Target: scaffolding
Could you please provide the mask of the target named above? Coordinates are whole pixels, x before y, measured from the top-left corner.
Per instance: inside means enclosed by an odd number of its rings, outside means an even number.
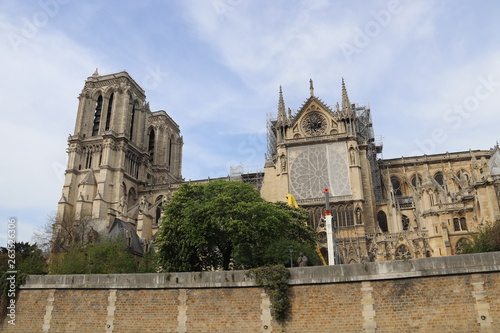
[[[268,113],[266,118],[267,136],[267,147],[266,160],[272,160],[275,156],[277,152],[277,138],[275,129],[276,119],[271,113]]]
[[[264,176],[264,172],[255,167],[256,168],[246,168],[240,164],[241,165],[231,166],[230,169],[229,181],[239,181],[253,185],[256,189],[260,191],[262,184]]]
[[[353,105],[356,118],[356,129],[358,137],[367,144],[367,157],[369,161],[371,169],[374,193],[376,202],[380,202],[383,201],[383,196],[381,176],[377,154],[382,153],[382,145],[381,138],[377,143],[375,140],[373,126],[369,107],[363,106]]]
[[[253,185],[259,192],[261,189],[264,176],[264,172],[262,170],[261,172],[257,172],[245,173],[241,175],[242,177],[242,181],[246,183]]]

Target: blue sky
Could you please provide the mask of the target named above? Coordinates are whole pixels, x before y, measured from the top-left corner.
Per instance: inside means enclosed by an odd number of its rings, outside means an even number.
[[[286,107],[296,111],[309,96],[309,78],[314,79],[315,95],[331,106],[340,101],[341,78],[345,80],[351,102],[371,105],[375,135],[384,141],[384,158],[490,148],[499,140],[500,76],[500,4],[495,1],[450,0],[446,1],[253,1],[231,0],[169,1],[95,1],[51,0],[29,1],[5,0],[0,3],[0,94],[1,98],[0,143],[3,154],[0,164],[0,218],[6,222],[0,225],[0,245],[5,244],[7,219],[14,216],[18,222],[18,240],[30,241],[33,229],[45,224],[47,215],[56,210],[61,193],[66,162],[66,139],[73,132],[79,94],[86,78],[98,68],[100,75],[126,70],[146,91],[152,110],[165,110],[180,126],[184,141],[183,175],[186,180],[229,175],[230,166],[242,165],[245,171],[262,170],[266,148],[266,116],[277,112],[279,85],[283,86]]]

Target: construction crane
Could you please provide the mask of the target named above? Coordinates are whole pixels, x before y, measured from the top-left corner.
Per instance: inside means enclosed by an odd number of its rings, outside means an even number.
[[[287,201],[289,206],[296,208],[300,208],[299,207],[293,195],[292,194],[288,194],[286,195]],[[327,264],[319,248],[318,242],[317,244],[316,242],[315,248],[316,252],[322,263],[322,265],[326,266]],[[308,225],[307,222],[303,222],[307,225]]]

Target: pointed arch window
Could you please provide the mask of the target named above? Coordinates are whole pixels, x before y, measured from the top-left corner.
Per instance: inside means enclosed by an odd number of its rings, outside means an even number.
[[[128,194],[128,200],[127,205],[128,203],[128,207],[130,210],[130,207],[134,206],[137,200],[137,196],[136,192],[134,188],[130,188]]]
[[[113,92],[110,96],[108,104],[108,108],[107,111],[105,129],[106,131],[110,129],[110,125],[112,110],[113,100],[114,94]]]
[[[85,168],[88,169],[92,168],[92,163],[93,151],[92,153],[91,149],[87,149],[86,153],[86,157]]]
[[[155,133],[154,129],[151,129],[149,135],[148,148],[149,156],[149,160],[152,164],[154,162],[154,158],[155,142]]]
[[[443,186],[444,182],[444,181],[443,173],[442,172],[438,172],[434,175],[434,179],[439,185]]]
[[[353,226],[354,224],[354,215],[353,206],[349,204],[350,205],[341,205],[333,208],[332,211],[333,222],[334,226],[339,227],[344,227]]]
[[[168,164],[169,168],[171,166],[172,156],[173,140],[173,136],[171,136],[169,140],[169,147],[168,160]]]
[[[396,250],[395,255],[395,259],[397,260],[408,259],[412,259],[412,256],[410,251],[406,245],[400,245]]]
[[[453,219],[454,229],[456,231],[466,231],[467,229],[466,217],[461,217],[459,218],[455,218]]]
[[[409,231],[410,224],[410,220],[406,215],[402,215],[402,224],[403,230],[407,231],[408,229]]]
[[[131,141],[133,138],[134,123],[135,113],[135,102],[132,107],[131,113],[130,128],[130,135],[129,137]]]
[[[379,211],[377,214],[377,221],[379,226],[383,233],[384,232],[388,232],[387,216],[385,212],[383,211]]]
[[[161,217],[163,212],[161,206],[159,206],[156,208],[155,221],[155,225],[160,225],[161,221]]]
[[[412,177],[411,182],[412,186],[415,188],[422,183],[422,177],[421,179],[420,175],[416,174]]]
[[[337,210],[337,223],[338,227],[344,227],[345,225],[345,207],[343,206],[339,206]]]
[[[92,136],[98,135],[101,117],[102,109],[102,104],[103,100],[101,95],[100,95],[97,100],[96,106],[92,131]]]
[[[390,178],[393,189],[396,196],[401,196],[403,195],[402,191],[401,182],[398,177],[393,176]]]
[[[354,214],[352,205],[347,205],[346,210],[346,225],[349,226],[353,226],[354,224]]]

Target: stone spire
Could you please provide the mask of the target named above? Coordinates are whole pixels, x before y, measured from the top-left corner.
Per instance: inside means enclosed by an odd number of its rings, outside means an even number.
[[[313,81],[314,80],[310,79],[310,94],[312,98],[314,96],[314,92]]]
[[[344,78],[342,78],[342,111],[346,111],[350,109],[351,108],[351,104],[349,101],[349,96],[347,96],[347,91],[345,87]]]
[[[342,79],[342,111],[345,113],[350,115],[351,113],[351,107],[350,103],[343,78]]]
[[[98,77],[99,76],[98,69],[97,67],[95,71],[92,75],[92,77]]]
[[[283,97],[282,88],[280,85],[279,96],[278,110],[277,125],[279,126],[283,126],[287,125],[288,121],[288,119],[286,113],[285,105]]]

